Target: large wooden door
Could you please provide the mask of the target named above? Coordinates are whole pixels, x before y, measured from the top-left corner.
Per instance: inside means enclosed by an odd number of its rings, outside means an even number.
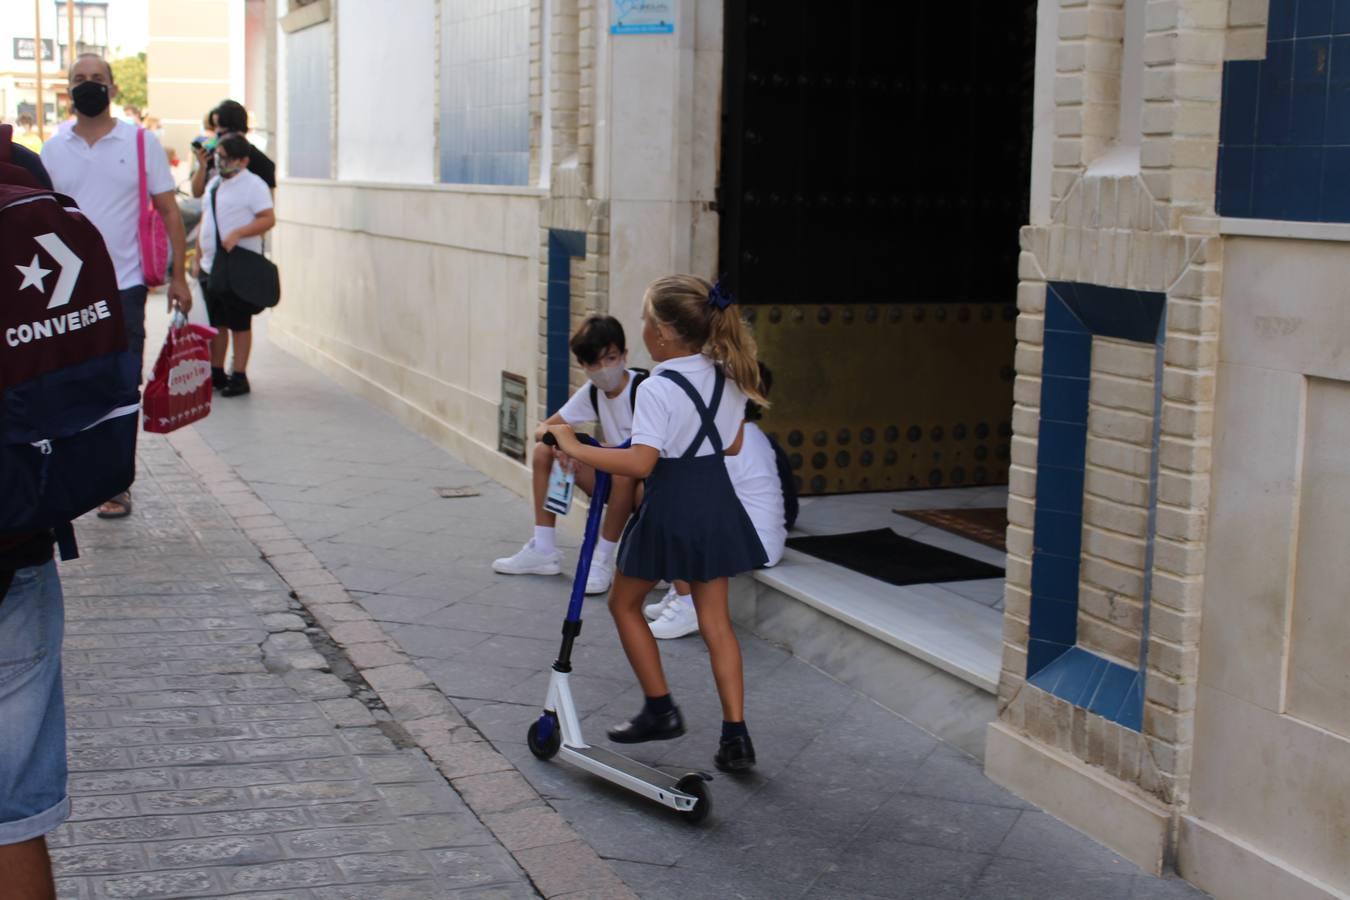
[[[1019,229],[1028,218],[1035,0],[1005,0],[967,4],[726,0],[725,95],[719,194],[721,268],[748,311],[779,389],[765,424],[788,450],[805,493],[989,484],[1007,481]]]

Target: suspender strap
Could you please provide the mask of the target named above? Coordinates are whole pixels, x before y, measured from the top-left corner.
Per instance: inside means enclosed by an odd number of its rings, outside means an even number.
[[[715,367],[715,380],[710,405],[705,403],[689,381],[680,373],[670,370],[663,371],[659,374],[675,383],[687,394],[694,405],[701,421],[701,426],[693,441],[680,458],[691,458],[695,457],[705,438],[710,442],[715,454],[722,455],[724,451],[723,445],[715,421],[715,414],[719,407],[725,384],[725,375],[720,367]]]

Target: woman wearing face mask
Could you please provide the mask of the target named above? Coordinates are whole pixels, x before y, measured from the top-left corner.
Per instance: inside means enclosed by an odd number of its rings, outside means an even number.
[[[246,394],[251,390],[246,371],[252,342],[251,321],[257,310],[230,292],[212,292],[209,277],[217,253],[228,253],[239,247],[262,253],[262,235],[275,225],[271,193],[262,179],[248,170],[250,144],[242,135],[230,134],[220,139],[215,150],[215,175],[207,185],[194,271],[201,283],[211,325],[219,330],[212,344],[212,383],[226,398]],[[231,372],[226,374],[226,356],[231,344],[233,348]]]

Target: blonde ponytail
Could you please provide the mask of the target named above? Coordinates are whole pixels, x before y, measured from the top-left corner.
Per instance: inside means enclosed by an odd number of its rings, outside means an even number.
[[[670,328],[681,341],[721,365],[725,373],[749,398],[762,407],[769,407],[760,378],[756,342],[734,305],[727,304],[724,309],[708,301],[714,286],[704,279],[690,275],[673,275],[657,279],[648,286],[644,299],[644,308],[654,320]]]
[[[711,307],[710,332],[702,352],[722,365],[724,372],[752,400],[761,407],[768,408],[770,404],[764,394],[759,372],[756,341],[734,306],[729,306],[725,311]]]

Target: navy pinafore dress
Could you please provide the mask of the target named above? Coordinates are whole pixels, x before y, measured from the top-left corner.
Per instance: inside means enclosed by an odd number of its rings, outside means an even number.
[[[718,366],[710,406],[704,402],[692,384],[680,373],[669,370],[658,373],[678,385],[688,396],[701,418],[701,429],[680,457],[662,457],[646,480],[644,499],[624,533],[617,559],[619,571],[628,576],[648,580],[705,582],[755,569],[767,564],[767,555],[750,518],[735,493],[725,464],[723,444],[714,419],[725,388],[725,374]],[[696,455],[706,437],[715,453],[703,456]]]

